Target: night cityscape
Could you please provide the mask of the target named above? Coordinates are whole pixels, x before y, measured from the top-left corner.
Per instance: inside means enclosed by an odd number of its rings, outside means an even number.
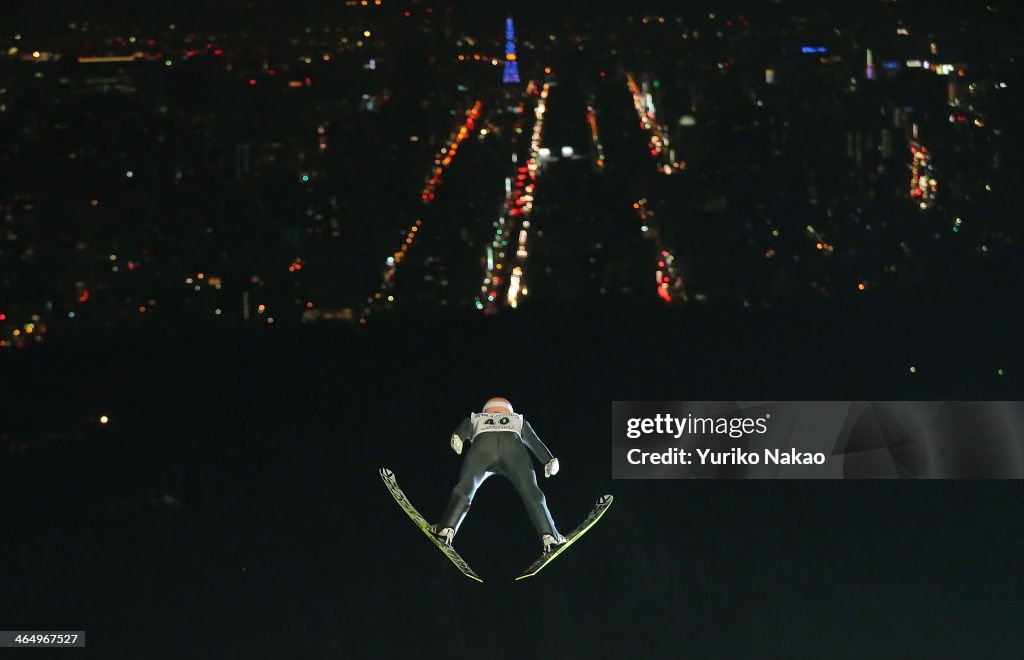
[[[0,34],[0,542],[5,568],[0,630],[85,630],[95,657],[516,657],[550,652],[557,657],[1005,657],[1020,649],[1024,492],[1019,481],[890,483],[612,481],[607,453],[611,400],[1023,399],[1020,193],[1024,188],[1022,6],[995,0],[943,7],[917,0],[581,3],[361,0],[180,2],[150,6],[59,2],[10,10]],[[615,492],[616,510],[540,582],[468,584],[416,535],[378,483],[377,468],[388,464],[427,517],[439,515],[460,468],[447,440],[466,412],[498,394],[521,406],[564,470],[542,484],[556,518],[579,518],[602,492]],[[458,542],[481,572],[510,577],[536,552],[528,522],[511,487],[488,484]]]

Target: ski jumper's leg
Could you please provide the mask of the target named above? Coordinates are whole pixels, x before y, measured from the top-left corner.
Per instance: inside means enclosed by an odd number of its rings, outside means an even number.
[[[452,491],[448,505],[438,525],[438,529],[450,527],[457,532],[467,513],[477,490],[484,481],[493,474],[491,470],[497,459],[495,433],[486,433],[477,437],[469,447],[464,457],[458,482]]]
[[[560,537],[547,505],[545,496],[539,487],[531,459],[525,446],[516,433],[493,433],[502,437],[498,448],[500,473],[509,479],[518,492],[527,510],[532,523],[540,536],[551,533],[556,539]]]

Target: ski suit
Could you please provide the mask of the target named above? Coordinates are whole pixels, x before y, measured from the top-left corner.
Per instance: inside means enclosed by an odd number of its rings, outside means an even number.
[[[453,489],[446,511],[438,525],[439,530],[449,526],[457,532],[469,509],[476,491],[485,480],[494,474],[500,474],[510,480],[518,492],[539,535],[550,534],[558,539],[559,535],[547,506],[545,496],[539,487],[527,447],[542,464],[548,463],[554,457],[520,413],[474,413],[464,419],[454,433],[470,445],[465,450],[459,481]]]

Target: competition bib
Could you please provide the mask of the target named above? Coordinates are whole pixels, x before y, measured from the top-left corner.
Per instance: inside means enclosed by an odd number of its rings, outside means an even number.
[[[481,433],[493,431],[510,431],[521,435],[523,424],[523,415],[512,413],[472,413],[471,418],[474,437]]]

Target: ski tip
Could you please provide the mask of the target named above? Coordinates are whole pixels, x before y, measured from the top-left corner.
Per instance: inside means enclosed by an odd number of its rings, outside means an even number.
[[[389,469],[385,467],[379,468],[379,473],[383,478],[387,479],[391,479],[394,477],[394,473]]]
[[[597,505],[601,506],[610,504],[615,500],[611,494],[605,494],[598,498]]]

